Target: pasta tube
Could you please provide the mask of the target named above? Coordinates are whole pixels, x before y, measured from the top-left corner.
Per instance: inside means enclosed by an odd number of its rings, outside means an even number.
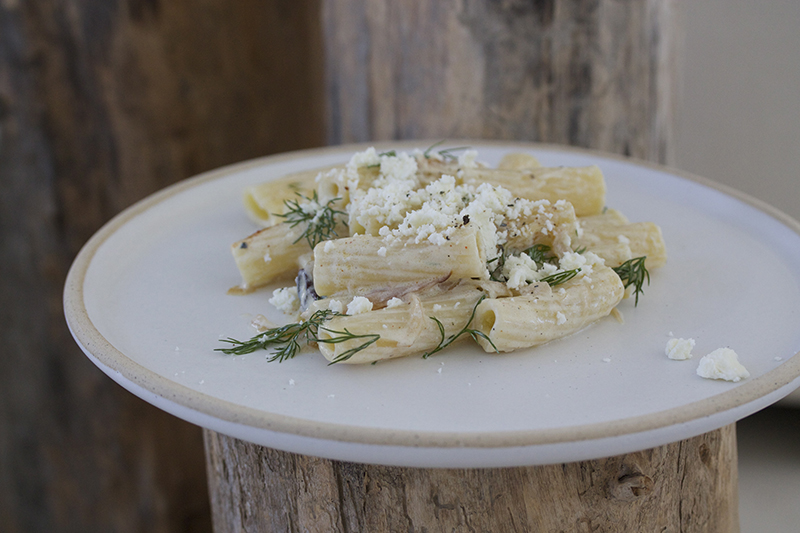
[[[552,202],[563,199],[573,204],[577,216],[595,215],[601,213],[605,204],[606,187],[602,172],[596,165],[586,167],[570,167],[540,168],[524,170],[471,169],[464,171],[464,183],[481,183],[486,182],[506,188],[516,196],[533,200],[546,199]]]
[[[484,300],[478,305],[472,327],[488,336],[498,351],[504,352],[540,345],[576,332],[610,313],[623,297],[624,289],[619,276],[609,267],[595,265],[592,273],[574,278],[552,291],[534,292],[528,295]],[[485,339],[477,338],[478,342],[487,352],[495,350]]]
[[[357,235],[343,239],[336,239],[318,244],[314,250],[314,283],[317,294],[327,296],[341,291],[356,295],[363,295],[378,287],[448,276],[452,279],[487,278],[486,258],[481,254],[476,231],[473,227],[464,227],[454,232],[450,239],[443,244],[420,243],[396,241],[388,245],[381,236]]]
[[[577,249],[584,247],[602,257],[608,266],[615,267],[632,258],[646,256],[645,264],[648,269],[662,267],[666,262],[666,248],[660,227],[651,222],[645,222],[621,224],[612,219],[608,224],[596,223],[586,224],[582,220],[581,225],[582,232],[573,239],[573,247]]]
[[[513,153],[505,154],[498,164],[498,169],[509,170],[526,170],[540,168],[541,166],[537,158],[532,155],[525,153],[518,153]]]
[[[251,220],[261,227],[268,227],[284,221],[278,215],[286,212],[286,201],[297,199],[298,194],[308,197],[312,195],[316,187],[316,177],[332,168],[343,168],[341,167],[326,167],[319,169],[305,171],[287,175],[281,179],[247,187],[243,194],[243,202],[246,213]]]
[[[377,334],[381,337],[377,341],[340,362],[353,364],[368,363],[380,360],[427,353],[434,349],[446,338],[455,334],[465,327],[476,304],[483,294],[475,284],[463,283],[450,290],[433,290],[426,293],[410,295],[402,305],[349,316],[337,316],[326,323],[318,332],[319,348],[325,358],[332,362],[366,342],[362,336],[334,343],[326,342],[341,336],[345,331],[353,336]],[[444,335],[435,321],[432,316],[443,326]]]

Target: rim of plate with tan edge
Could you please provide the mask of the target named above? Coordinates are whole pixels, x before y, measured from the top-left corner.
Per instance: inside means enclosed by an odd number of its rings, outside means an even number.
[[[69,271],[64,290],[64,311],[71,334],[88,358],[117,383],[144,400],[184,420],[246,441],[286,451],[355,462],[418,467],[503,467],[580,461],[645,449],[705,433],[741,419],[781,399],[800,385],[800,223],[763,202],[712,181],[667,167],[601,152],[555,145],[477,140],[452,140],[448,146],[474,146],[481,160],[494,164],[504,152],[529,151],[546,166],[599,164],[607,178],[609,203],[636,221],[651,220],[661,226],[668,247],[668,264],[654,273],[637,308],[630,299],[620,305],[626,324],[606,318],[576,334],[534,349],[495,356],[465,344],[427,359],[406,358],[373,365],[328,365],[312,351],[282,363],[268,363],[262,353],[231,357],[215,352],[221,336],[244,338],[253,334],[248,324],[254,313],[268,313],[268,291],[233,297],[225,291],[239,280],[227,246],[256,229],[246,218],[240,200],[242,188],[292,172],[346,162],[352,153],[374,145],[378,150],[425,148],[437,141],[422,140],[351,145],[292,152],[231,165],[177,183],[129,207],[103,226],[83,247]],[[752,376],[738,383],[705,380],[694,374],[699,357],[723,345],[734,348]],[[696,338],[695,359],[672,362],[663,353],[670,335]]]

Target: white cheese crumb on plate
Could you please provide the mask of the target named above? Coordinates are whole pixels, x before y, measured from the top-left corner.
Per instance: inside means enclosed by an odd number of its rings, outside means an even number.
[[[702,358],[697,369],[697,374],[701,377],[709,379],[715,379],[736,382],[749,377],[750,373],[746,369],[738,360],[738,356],[735,351],[729,348],[719,348]]]
[[[695,346],[695,340],[691,338],[687,339],[679,338],[672,338],[666,343],[665,353],[670,359],[677,360],[687,360],[693,357],[692,350]]]

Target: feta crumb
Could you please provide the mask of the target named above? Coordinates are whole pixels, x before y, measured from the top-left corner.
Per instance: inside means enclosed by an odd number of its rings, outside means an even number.
[[[442,367],[440,367],[437,369],[437,373],[441,374],[442,372]]]
[[[626,236],[622,234],[618,235],[617,239],[620,244],[630,244],[630,239]]]
[[[299,310],[299,300],[297,295],[297,291],[295,287],[285,287],[273,290],[273,297],[268,300],[270,304],[271,304],[281,311],[286,314],[291,314]]]
[[[738,360],[738,356],[735,351],[729,348],[720,348],[701,358],[697,371],[697,375],[704,378],[711,379],[719,379],[728,381],[737,382],[750,376],[750,374]]]
[[[293,379],[289,379],[288,383],[289,383],[290,387],[291,386],[295,385],[295,380]]]
[[[609,357],[605,357],[607,358],[603,358],[602,361],[606,363],[610,363],[611,362],[611,358]]]
[[[403,300],[397,297],[394,297],[388,301],[386,305],[387,308],[391,308],[396,307],[403,304]]]
[[[556,323],[557,325],[561,325],[565,323],[566,319],[565,315],[561,312],[557,312],[556,317]]]
[[[361,167],[367,167],[379,164],[380,162],[380,158],[374,147],[371,147],[363,152],[358,152],[353,155],[347,165],[348,169],[356,170]]]
[[[693,354],[691,352],[695,345],[695,340],[691,338],[687,339],[679,338],[672,338],[666,343],[665,353],[670,359],[677,360],[686,360],[692,358]]]
[[[387,252],[386,247],[381,246],[377,251],[377,255],[381,257],[385,257]]]
[[[372,310],[373,306],[372,302],[368,298],[361,296],[355,296],[352,300],[347,306],[347,315],[353,315],[365,313]]]
[[[271,257],[269,253],[270,252],[266,252],[263,257],[264,262],[268,263],[269,262],[273,259]]]
[[[433,306],[433,310],[434,312],[439,311],[443,308],[442,307],[440,304],[434,304]]]
[[[475,168],[477,167],[476,160],[478,154],[476,150],[466,150],[460,154],[458,159],[458,163],[461,168],[468,169]]]
[[[328,310],[332,311],[336,313],[340,313],[340,314],[344,312],[344,306],[342,302],[338,300],[334,299],[329,299],[328,304]]]
[[[331,252],[335,247],[335,243],[331,240],[329,240],[325,242],[323,249],[324,252]]]

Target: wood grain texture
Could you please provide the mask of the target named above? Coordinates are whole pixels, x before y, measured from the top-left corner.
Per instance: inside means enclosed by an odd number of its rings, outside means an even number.
[[[379,139],[430,138],[484,138],[540,141],[584,146],[666,163],[672,160],[674,126],[673,119],[679,71],[676,64],[680,56],[679,9],[675,0],[503,0],[405,1],[375,0],[345,0],[323,3],[329,121],[327,138],[333,143]]]
[[[205,430],[214,525],[216,533],[298,531],[315,532],[547,532],[551,531],[602,532],[738,532],[736,449],[735,425],[686,440],[631,454],[570,464],[500,469],[422,469],[387,467],[326,460],[268,449]]]
[[[211,530],[201,430],[167,415],[124,391],[92,365],[73,343],[64,322],[60,298],[67,269],[81,245],[114,214],[155,190],[202,171],[264,154],[322,144],[321,112],[321,51],[317,2],[106,0],[0,0],[0,346],[0,530],[7,533],[61,531],[171,532]]]

